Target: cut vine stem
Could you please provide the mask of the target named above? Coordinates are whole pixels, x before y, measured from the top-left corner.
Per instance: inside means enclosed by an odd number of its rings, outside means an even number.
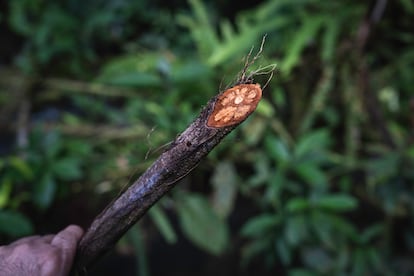
[[[159,157],[128,189],[112,202],[95,218],[78,245],[73,272],[82,275],[104,254],[112,248],[116,243],[148,210],[154,204],[164,195],[173,188],[176,183],[185,176],[227,135],[248,117],[255,109],[262,95],[260,84],[251,84],[252,79],[244,77],[247,68],[243,68],[244,73],[236,80],[236,85],[213,97],[201,111],[199,115],[172,143]],[[251,66],[248,61],[245,66]]]

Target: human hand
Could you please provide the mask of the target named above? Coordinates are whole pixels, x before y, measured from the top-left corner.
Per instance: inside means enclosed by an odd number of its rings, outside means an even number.
[[[26,237],[18,240],[6,246],[0,246],[0,275],[5,276],[13,276],[17,275],[22,276],[66,276],[70,271],[76,250],[77,244],[84,232],[79,226],[71,225],[55,235],[35,236]]]

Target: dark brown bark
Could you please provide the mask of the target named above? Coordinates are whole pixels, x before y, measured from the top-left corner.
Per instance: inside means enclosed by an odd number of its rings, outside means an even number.
[[[102,255],[114,246],[124,233],[144,215],[148,209],[173,187],[175,183],[186,175],[228,134],[238,125],[247,118],[256,107],[258,100],[251,106],[251,110],[241,117],[236,115],[232,120],[232,125],[220,127],[206,125],[211,115],[220,108],[224,109],[228,107],[218,101],[230,93],[231,97],[235,97],[235,86],[212,98],[202,110],[200,114],[190,126],[178,136],[169,148],[149,167],[147,171],[101,213],[95,219],[83,237],[78,247],[75,265],[75,269],[80,273],[84,272]],[[252,84],[260,91],[258,97],[262,96],[260,86]],[[246,82],[242,77],[238,83]]]

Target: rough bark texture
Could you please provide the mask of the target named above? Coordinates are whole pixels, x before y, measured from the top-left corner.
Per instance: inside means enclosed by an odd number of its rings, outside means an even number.
[[[250,115],[250,112],[234,121],[233,125],[221,127],[208,127],[207,122],[213,111],[218,108],[217,99],[228,91],[214,97],[209,101],[195,120],[184,132],[179,135],[168,149],[148,168],[146,172],[100,214],[94,220],[80,242],[76,256],[75,269],[81,274],[86,271],[97,259],[114,246],[124,233],[144,215],[148,209],[173,187],[175,183],[189,173],[221,140]],[[252,108],[252,112],[256,107],[259,98]],[[260,85],[255,86],[260,90]]]

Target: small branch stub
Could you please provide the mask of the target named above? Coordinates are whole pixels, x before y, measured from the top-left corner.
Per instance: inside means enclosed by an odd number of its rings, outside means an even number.
[[[262,96],[262,90],[259,84],[239,84],[223,92],[217,99],[213,110],[208,118],[207,125],[209,127],[220,128],[235,125],[240,123],[248,117],[256,108]]]

